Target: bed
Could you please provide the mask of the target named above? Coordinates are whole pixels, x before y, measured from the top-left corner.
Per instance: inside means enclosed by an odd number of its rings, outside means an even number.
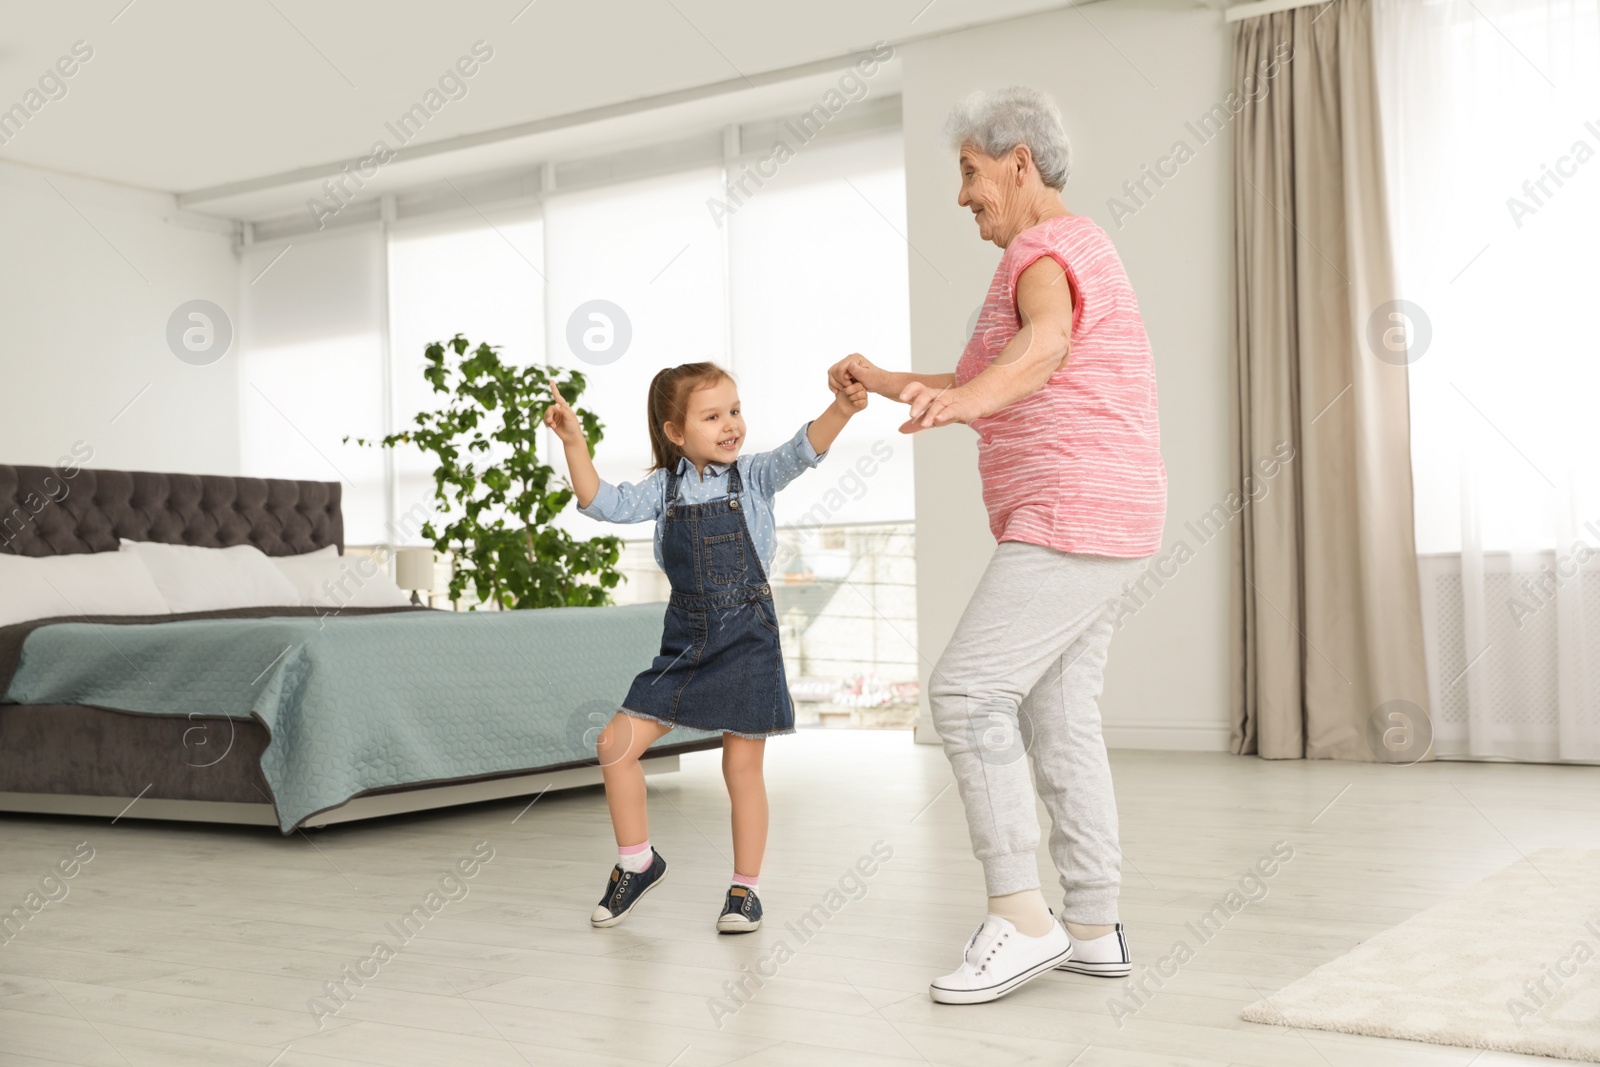
[[[658,650],[662,605],[464,613],[405,607],[366,608],[256,607],[169,615],[56,617],[0,626],[0,811],[273,825],[288,834],[298,829],[600,783],[593,739],[638,671]],[[120,539],[215,548],[251,544],[269,556],[297,556],[331,546],[344,552],[339,483],[0,465],[0,551],[34,557],[117,551]],[[682,753],[720,746],[719,736],[676,730],[653,746],[644,762],[647,774],[675,770]]]

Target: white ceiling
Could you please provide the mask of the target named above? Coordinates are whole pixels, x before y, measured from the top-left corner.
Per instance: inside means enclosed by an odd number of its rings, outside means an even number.
[[[419,99],[479,39],[495,49],[461,99],[451,101],[432,118],[419,142],[460,137],[742,78],[864,50],[878,40],[899,41],[1064,5],[1057,0],[816,0],[801,4],[763,5],[746,0],[461,0],[450,3],[294,0],[99,0],[69,5],[0,0],[0,109],[16,102],[75,41],[86,41],[95,53],[69,81],[67,96],[48,102],[0,151],[0,158],[164,192],[192,193],[365,156],[390,122]],[[219,199],[196,210],[243,207]]]
[[[495,135],[480,144],[457,148],[450,139],[438,144],[451,150],[428,155],[404,152],[363,183],[359,193],[367,202],[382,194],[436,186],[452,178],[534,172],[543,162],[594,158],[707,133],[714,142],[723,127],[757,118],[795,115],[808,109],[837,84],[839,69],[676,103],[665,103],[601,119],[576,122],[545,131],[508,136]],[[322,185],[339,168],[330,164],[303,175],[278,174],[239,186],[212,187],[184,195],[180,202],[188,210],[225,218],[252,221],[306,215],[305,205],[310,198],[329,201]],[[900,91],[899,62],[892,60],[868,82],[870,95],[880,101]],[[872,105],[863,100],[854,107],[857,114]],[[465,196],[458,188],[452,198]]]

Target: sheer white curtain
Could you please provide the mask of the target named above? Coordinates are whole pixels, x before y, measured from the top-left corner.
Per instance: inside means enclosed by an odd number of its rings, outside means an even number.
[[[1396,252],[1403,292],[1412,305],[1373,328],[1408,332],[1417,534],[1437,752],[1443,756],[1600,760],[1600,562],[1600,447],[1594,412],[1600,382],[1592,309],[1600,284],[1594,241],[1600,234],[1600,4],[1595,0],[1376,0],[1376,37]]]

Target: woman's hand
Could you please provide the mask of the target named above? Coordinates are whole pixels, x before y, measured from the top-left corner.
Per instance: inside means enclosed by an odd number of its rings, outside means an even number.
[[[829,387],[836,395],[852,384],[860,384],[868,391],[891,398],[892,374],[872,364],[870,360],[858,353],[853,353],[831,367],[829,371]]]
[[[899,428],[900,432],[910,434],[923,429],[950,424],[954,422],[967,423],[984,415],[978,400],[968,388],[947,386],[939,390],[918,381],[906,387],[898,399],[910,406],[910,418]]]
[[[565,445],[587,444],[581,423],[578,418],[558,391],[552,390],[554,399],[546,412],[544,421],[547,427],[553,430]]]

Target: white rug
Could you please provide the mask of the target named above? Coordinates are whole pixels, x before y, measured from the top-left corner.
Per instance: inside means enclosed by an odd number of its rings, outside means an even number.
[[[1464,894],[1426,910],[1242,1011],[1242,1019],[1254,1022],[1600,1062],[1600,850],[1545,849],[1489,877]]]

